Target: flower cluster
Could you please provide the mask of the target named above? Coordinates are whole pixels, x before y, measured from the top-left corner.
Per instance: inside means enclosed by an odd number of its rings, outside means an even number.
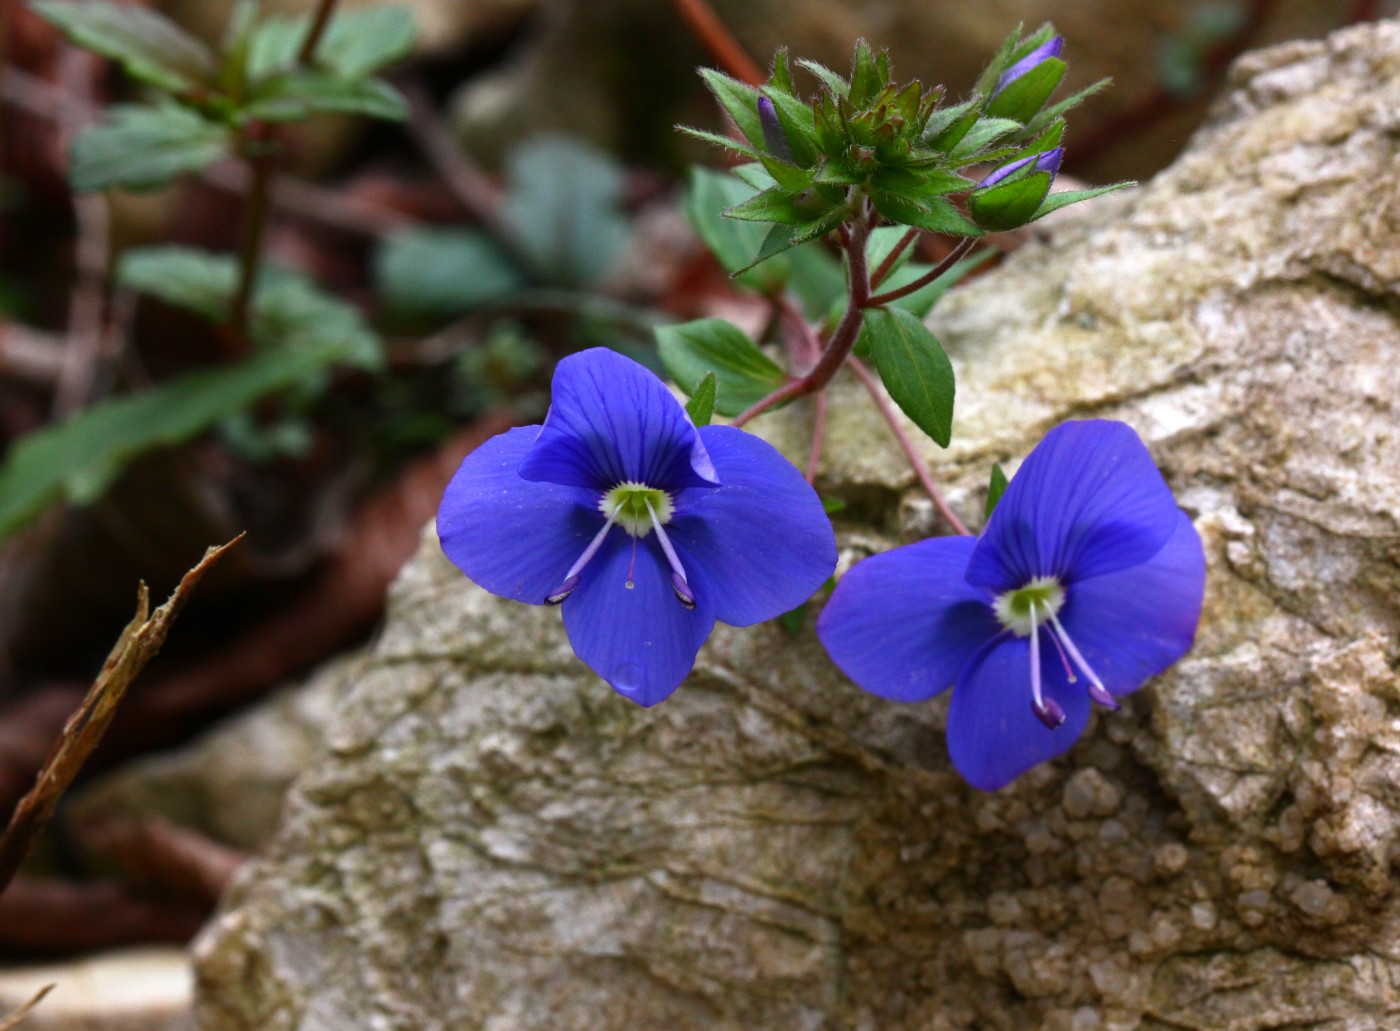
[[[980,537],[935,538],[871,557],[843,576],[818,622],[816,630],[832,658],[858,685],[879,696],[905,702],[924,700],[953,687],[946,738],[953,763],[971,784],[989,791],[1001,787],[1026,770],[1069,749],[1085,729],[1092,701],[1116,709],[1117,700],[1175,662],[1191,647],[1203,599],[1205,569],[1202,543],[1136,434],[1123,423],[1085,420],[1059,425],[1032,451],[998,503]]]

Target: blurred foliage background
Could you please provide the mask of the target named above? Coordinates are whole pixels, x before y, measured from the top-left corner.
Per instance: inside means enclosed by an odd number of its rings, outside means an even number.
[[[552,363],[573,349],[606,343],[656,367],[654,329],[675,320],[721,314],[761,337],[768,308],[734,291],[685,219],[685,166],[716,161],[714,151],[673,131],[676,122],[725,130],[694,68],[717,63],[713,38],[697,28],[694,0],[411,0],[412,34],[383,70],[384,91],[277,122],[264,250],[269,272],[251,308],[250,339],[261,329],[299,340],[295,363],[249,347],[224,321],[259,165],[211,144],[208,153],[145,148],[157,190],[104,189],[113,173],[85,130],[113,123],[108,108],[149,98],[149,89],[103,58],[79,49],[23,2],[0,0],[0,607],[0,812],[19,797],[128,615],[139,578],[161,597],[210,543],[249,534],[210,576],[168,646],[127,700],[97,765],[172,745],[365,636],[375,626],[389,579],[413,551],[460,456],[492,433],[543,416]],[[1069,91],[1110,75],[1115,85],[1088,101],[1067,140],[1066,173],[1088,183],[1152,176],[1186,143],[1240,51],[1394,14],[1398,0],[713,0],[714,13],[762,65],[777,47],[844,69],[856,36],[890,49],[897,75],[965,92],[1010,25],[1053,19],[1066,40]],[[116,875],[124,920],[70,921],[92,895],[0,900],[0,953],[66,952],[136,940],[185,938],[206,914],[212,899],[153,900],[137,878]],[[148,5],[212,48],[227,46],[233,0],[168,0]],[[103,865],[100,842],[76,832],[57,835],[43,862],[78,883]],[[309,15],[313,0],[267,0],[264,16]],[[1008,234],[996,247],[1011,250],[1025,237]]]

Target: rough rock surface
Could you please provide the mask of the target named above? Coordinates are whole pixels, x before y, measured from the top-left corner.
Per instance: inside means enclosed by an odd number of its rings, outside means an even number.
[[[555,612],[492,599],[455,573],[430,539],[395,587],[388,626],[329,730],[327,759],[298,782],[269,857],[244,877],[196,948],[203,1031],[382,1029],[773,1031],[1392,1029],[1400,1024],[1400,899],[1389,887],[1400,838],[1400,252],[1400,24],[1381,24],[1250,55],[1188,154],[1149,186],[1087,206],[989,276],[950,297],[935,318],[960,370],[956,445],[932,456],[957,505],[975,513],[990,463],[1020,457],[1057,420],[1089,415],[1127,419],[1141,431],[1205,540],[1211,578],[1196,650],[1112,717],[1097,717],[1073,752],[992,795],[969,790],[950,769],[941,735],[947,701],[901,706],[868,698],[831,668],[810,631],[793,638],[774,626],[716,632],[684,688],[652,711],[622,701],[572,658]],[[846,559],[930,532],[930,514],[878,423],[846,384],[835,403],[823,489],[850,502],[839,529]],[[806,441],[794,411],[772,423],[776,440],[798,455]]]

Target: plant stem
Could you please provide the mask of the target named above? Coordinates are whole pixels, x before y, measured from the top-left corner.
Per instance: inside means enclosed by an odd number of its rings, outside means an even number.
[[[815,366],[804,376],[793,379],[740,414],[731,425],[741,427],[756,416],[778,404],[822,389],[840,368],[857,340],[863,321],[865,308],[870,304],[870,286],[866,258],[866,245],[870,229],[869,220],[863,215],[850,224],[849,237],[845,245],[849,270],[848,304],[842,317]]]
[[[867,306],[876,306],[894,301],[909,295],[929,285],[945,273],[970,250],[974,243],[974,238],[966,237],[961,240],[941,262],[927,273],[907,285],[868,298]]]
[[[272,180],[276,164],[272,130],[268,127],[254,122],[244,134],[244,145],[253,144],[254,151],[248,158],[252,173],[244,216],[240,258],[240,270],[238,286],[230,312],[229,327],[236,349],[246,349],[248,320],[262,255],[262,242],[270,204]],[[305,65],[312,61],[338,0],[320,0],[308,33],[298,56],[298,64]]]
[[[762,70],[728,29],[706,0],[672,0],[673,5],[693,33],[725,71],[741,81],[753,86],[761,84],[766,79]]]
[[[815,407],[811,444],[805,471],[805,478],[809,484],[815,484],[823,448],[827,423],[828,397],[824,390],[817,392],[814,399]]]
[[[847,358],[846,363],[864,384],[913,468],[919,481],[944,519],[957,534],[970,536],[970,531],[948,504],[934,483],[930,472],[901,423],[898,413],[881,390],[879,380],[853,355]]]
[[[873,273],[871,277],[871,289],[877,288],[888,276],[893,270],[899,258],[903,253],[918,237],[920,230],[916,228],[910,227]]]

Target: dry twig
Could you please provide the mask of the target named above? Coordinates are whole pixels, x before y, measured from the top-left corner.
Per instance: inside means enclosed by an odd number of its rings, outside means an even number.
[[[49,993],[56,985],[50,984],[41,989],[30,1001],[9,1015],[0,1019],[0,1031],[11,1031],[19,1025]]]
[[[50,820],[56,804],[101,741],[132,681],[162,646],[168,630],[196,584],[225,551],[243,535],[227,544],[208,549],[200,562],[183,577],[172,596],[151,615],[149,611],[149,591],[143,583],[139,590],[136,617],[126,626],[78,710],[68,720],[59,739],[39,773],[34,787],[18,804],[0,841],[0,895],[7,888],[32,844]]]

